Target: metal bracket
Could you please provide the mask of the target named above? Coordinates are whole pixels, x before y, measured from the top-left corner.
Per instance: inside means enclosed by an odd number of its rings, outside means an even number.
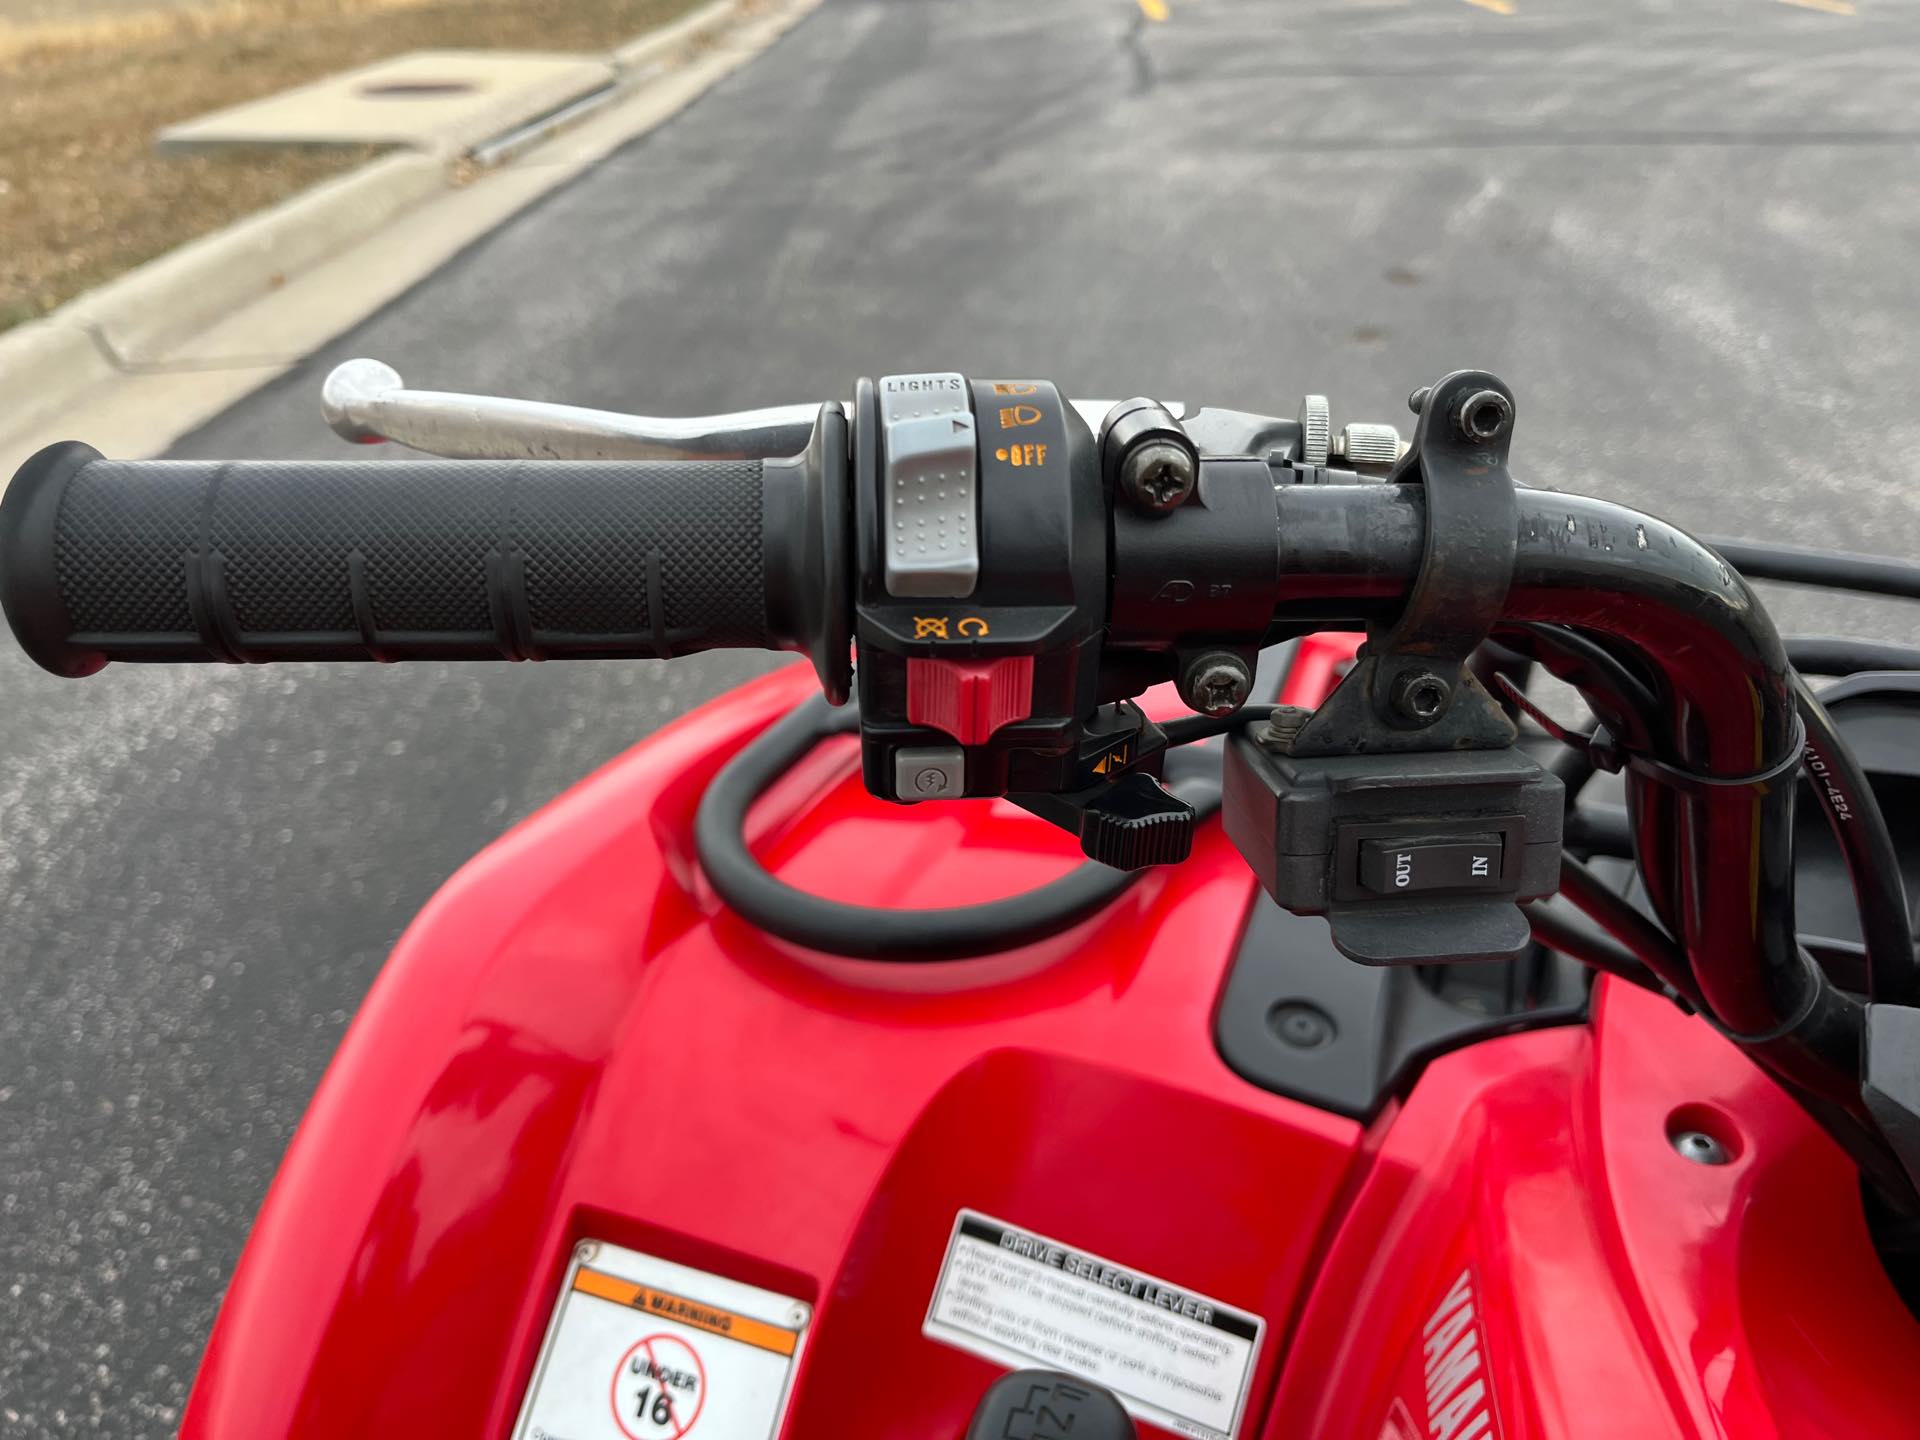
[[[1419,419],[1410,448],[1387,477],[1388,483],[1421,484],[1426,492],[1427,521],[1422,562],[1401,615],[1389,628],[1372,630],[1355,666],[1293,740],[1291,754],[1307,756],[1505,748],[1518,738],[1513,722],[1464,665],[1500,618],[1511,581],[1516,545],[1517,509],[1507,462],[1515,412],[1511,391],[1491,373],[1463,369],[1412,397]]]

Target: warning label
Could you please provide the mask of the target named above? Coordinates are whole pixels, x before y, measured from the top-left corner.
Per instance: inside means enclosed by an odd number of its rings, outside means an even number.
[[[615,1370],[609,1403],[617,1425],[633,1440],[678,1440],[692,1429],[704,1405],[707,1387],[704,1366],[693,1346],[675,1336],[660,1334],[644,1337],[628,1349]]]
[[[778,1429],[811,1308],[789,1297],[608,1244],[587,1241],[575,1251],[515,1433],[516,1440],[770,1440]]]
[[[1070,1372],[1108,1388],[1139,1418],[1205,1440],[1230,1440],[1239,1427],[1263,1331],[1263,1319],[1128,1267],[964,1209],[958,1215],[922,1332],[932,1338],[1017,1368],[1034,1364]]]

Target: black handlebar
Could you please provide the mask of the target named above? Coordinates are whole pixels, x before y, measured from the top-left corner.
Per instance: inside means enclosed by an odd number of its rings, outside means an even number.
[[[0,501],[0,601],[25,650],[43,667],[68,677],[89,674],[110,661],[212,661],[615,658],[667,656],[714,648],[815,649],[826,606],[825,546],[845,528],[813,453],[790,461],[626,462],[533,461],[287,462],[108,461],[81,443],[44,449],[25,464]]]
[[[1169,795],[1123,813],[1107,804],[1117,767],[1156,773],[1168,736],[1120,701],[1171,675],[1192,708],[1223,714],[1244,700],[1260,644],[1324,625],[1396,625],[1434,552],[1432,484],[1401,467],[1383,484],[1333,483],[1290,450],[1266,459],[1200,456],[1160,443],[1161,480],[1183,480],[1174,501],[1102,462],[1101,443],[1049,385],[974,381],[972,411],[921,415],[911,395],[964,384],[956,375],[885,380],[909,396],[886,419],[873,382],[861,381],[856,442],[840,405],[823,405],[805,454],[769,461],[109,462],[84,444],[57,445],[32,457],[0,499],[0,604],[27,654],[56,674],[86,676],[109,662],[663,657],[722,646],[806,651],[835,704],[849,694],[852,626],[860,626],[862,771],[871,792],[907,801],[935,794],[1012,795],[1086,837],[1114,826],[1159,834],[1192,823],[1192,810]],[[1654,908],[1687,956],[1691,992],[1894,1191],[1904,1184],[1858,1095],[1859,1008],[1804,957],[1793,926],[1792,765],[1806,736],[1796,715],[1811,706],[1766,612],[1722,556],[1652,517],[1577,496],[1523,490],[1473,535],[1506,555],[1472,619],[1553,631],[1590,651],[1601,689],[1641,688],[1660,738],[1629,777],[1638,864]],[[965,574],[888,568],[888,558],[950,544],[975,562]],[[1444,412],[1471,445],[1492,443],[1433,393],[1488,376],[1459,371],[1424,394],[1423,436]],[[1904,923],[1879,945],[1903,991],[1914,983]],[[1450,565],[1473,582],[1484,545],[1461,547]],[[1511,403],[1494,423],[1502,477]],[[1890,913],[1906,916],[1896,869],[1887,890]]]

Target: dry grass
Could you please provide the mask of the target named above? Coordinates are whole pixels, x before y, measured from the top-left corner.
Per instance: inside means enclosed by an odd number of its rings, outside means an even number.
[[[162,156],[152,149],[151,135],[164,125],[406,51],[450,47],[601,52],[691,8],[693,0],[215,0],[189,8],[120,10],[76,17],[0,24],[0,329],[36,317],[91,286],[368,158],[366,149],[261,151],[227,157]]]

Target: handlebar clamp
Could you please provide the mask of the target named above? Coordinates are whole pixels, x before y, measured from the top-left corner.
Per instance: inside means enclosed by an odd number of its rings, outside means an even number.
[[[1461,370],[1414,394],[1420,417],[1411,446],[1388,477],[1390,483],[1423,485],[1427,514],[1423,556],[1403,610],[1391,626],[1373,629],[1355,667],[1294,739],[1290,753],[1300,756],[1506,748],[1517,739],[1516,726],[1465,665],[1502,615],[1515,563],[1517,509],[1507,464],[1515,407],[1509,388],[1486,371]]]
[[[1336,948],[1365,964],[1412,964],[1515,957],[1530,943],[1530,928],[1518,905],[1557,889],[1563,806],[1561,782],[1516,748],[1517,727],[1465,664],[1503,615],[1517,546],[1517,503],[1507,463],[1514,413],[1511,391],[1487,372],[1462,370],[1415,394],[1420,419],[1411,447],[1387,478],[1390,483],[1419,484],[1425,492],[1426,523],[1421,558],[1404,607],[1391,624],[1374,627],[1352,671],[1298,730],[1244,730],[1228,746],[1224,816],[1229,833],[1277,902],[1294,913],[1327,915]]]

